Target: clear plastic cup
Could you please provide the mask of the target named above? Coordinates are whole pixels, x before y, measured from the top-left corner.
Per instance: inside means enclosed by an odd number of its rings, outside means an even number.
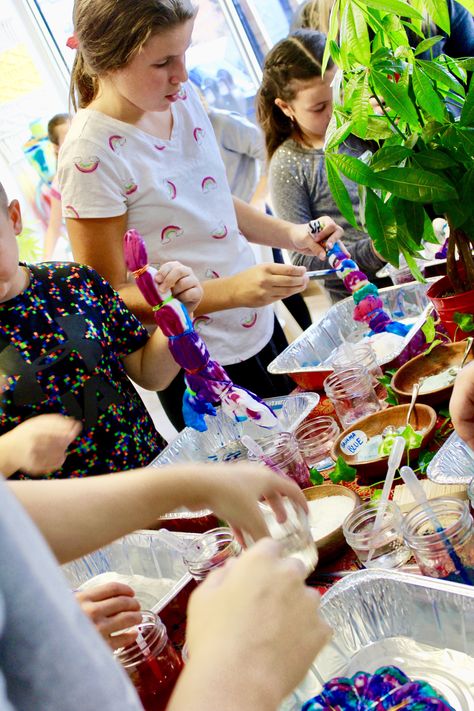
[[[305,421],[296,429],[295,434],[298,444],[299,449],[306,463],[309,468],[315,468],[320,472],[334,467],[334,462],[331,457],[330,454],[334,442],[340,433],[340,429],[337,423],[332,417],[326,416],[322,416],[311,419]]]
[[[398,506],[392,501],[386,502],[383,517],[376,531],[374,533],[374,524],[380,505],[378,501],[371,501],[355,508],[346,518],[343,524],[343,532],[348,545],[353,549],[362,565],[369,568],[377,567],[384,568],[396,568],[405,564],[411,558],[411,551],[405,543],[402,533],[402,513]]]
[[[364,367],[350,367],[342,371],[336,371],[327,377],[323,383],[326,394],[330,400],[343,427],[347,428],[357,421],[380,410],[381,405],[373,386],[371,376]]]

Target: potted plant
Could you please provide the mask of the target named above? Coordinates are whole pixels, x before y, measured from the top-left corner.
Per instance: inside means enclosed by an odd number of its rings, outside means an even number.
[[[341,173],[360,185],[361,225],[371,237],[378,252],[397,267],[402,253],[416,278],[423,279],[415,263],[423,243],[436,241],[432,225],[432,217],[445,215],[450,231],[447,259],[447,275],[430,287],[428,294],[433,301],[452,338],[464,338],[464,331],[474,331],[474,261],[472,251],[474,239],[474,79],[469,75],[474,69],[474,59],[453,59],[432,50],[443,36],[424,37],[424,20],[421,0],[414,0],[409,4],[403,0],[335,0],[331,15],[324,64],[331,58],[338,68],[334,82],[334,114],[326,135],[326,166],[329,184],[339,209],[351,223],[358,225]],[[425,0],[432,23],[449,34],[449,14],[446,0]],[[359,157],[339,152],[339,147],[351,133],[368,142],[370,149]],[[459,0],[470,12],[474,10],[474,0]]]

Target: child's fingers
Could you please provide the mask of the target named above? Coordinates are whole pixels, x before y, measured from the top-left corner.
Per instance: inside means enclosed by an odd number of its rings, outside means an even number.
[[[168,262],[161,267],[156,276],[156,281],[160,291],[164,292],[172,289],[178,281],[193,274],[192,270],[179,262]]]
[[[105,618],[97,623],[96,624],[97,627],[102,636],[107,637],[113,633],[125,630],[129,631],[128,628],[133,627],[140,624],[142,620],[142,616],[141,612],[133,611],[129,611],[127,612],[123,612],[109,618]]]
[[[80,598],[87,599],[93,602],[97,602],[115,597],[126,596],[133,598],[135,594],[134,590],[129,585],[115,581],[110,582],[97,585],[78,592],[77,595]]]

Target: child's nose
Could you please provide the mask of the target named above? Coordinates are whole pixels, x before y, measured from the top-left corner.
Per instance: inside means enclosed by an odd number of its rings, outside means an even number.
[[[170,80],[172,84],[178,84],[187,81],[188,77],[188,73],[186,68],[185,59],[183,55],[183,58],[177,58],[173,66],[173,75]]]

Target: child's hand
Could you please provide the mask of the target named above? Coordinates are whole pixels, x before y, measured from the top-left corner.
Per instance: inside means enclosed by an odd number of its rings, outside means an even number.
[[[338,241],[341,245],[343,250],[350,256],[341,241],[344,231],[340,226],[336,224],[332,218],[324,215],[318,218],[318,220],[312,220],[309,224],[292,225],[291,230],[290,239],[295,250],[305,255],[314,255],[322,260],[326,260],[326,251],[320,243],[323,242],[328,250]],[[309,229],[311,224],[313,226],[313,230]],[[318,229],[314,229],[315,225]]]
[[[169,290],[172,292],[173,296],[183,303],[187,308],[189,312],[193,312],[200,302],[203,295],[203,290],[199,282],[192,269],[184,265],[177,261],[170,261],[162,265],[155,277],[160,293],[164,293]]]
[[[139,624],[141,620],[140,605],[132,588],[122,583],[112,582],[85,589],[75,593],[83,612],[87,615],[101,635],[113,650],[129,645],[134,642],[137,636],[137,631],[126,629]],[[111,634],[122,630],[128,630],[118,634]]]
[[[232,288],[236,305],[252,308],[264,306],[302,291],[308,286],[308,280],[305,267],[271,262],[255,265],[233,276]]]
[[[82,425],[72,418],[57,414],[44,414],[25,421],[0,437],[0,470],[5,476],[9,476],[19,469],[30,475],[42,475],[55,471],[60,468],[66,459],[68,447],[81,431]]]

